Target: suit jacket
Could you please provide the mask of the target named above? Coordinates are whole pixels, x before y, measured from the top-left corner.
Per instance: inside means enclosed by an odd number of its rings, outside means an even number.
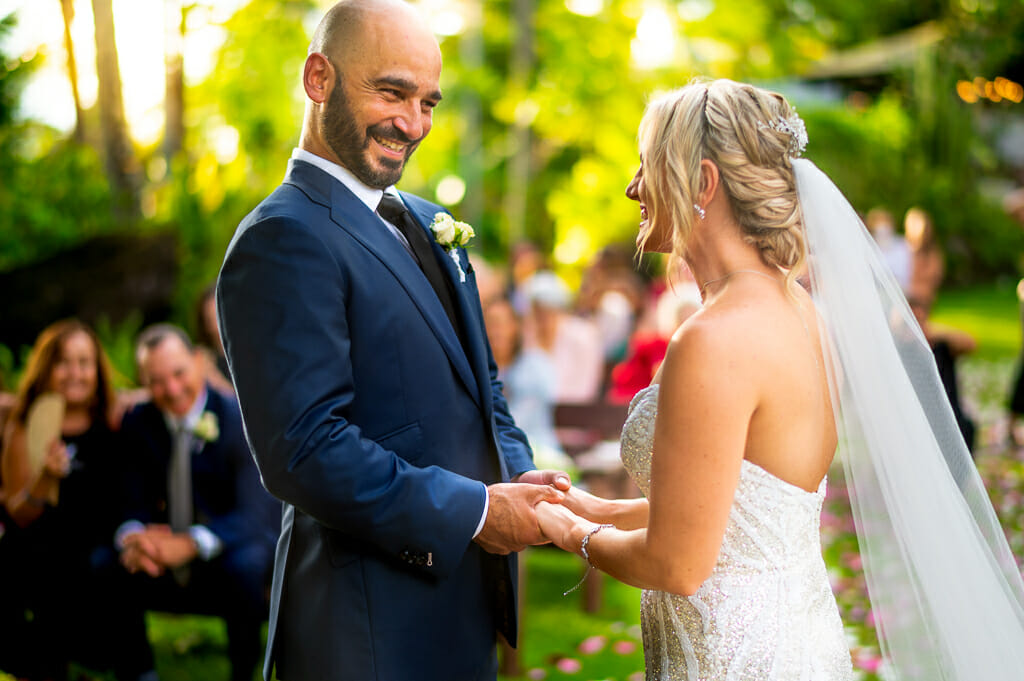
[[[219,278],[217,294],[222,335],[251,446],[268,490],[286,502],[275,564],[265,675],[276,665],[281,679],[438,680],[493,678],[495,629],[515,642],[515,558],[488,555],[471,541],[486,502],[486,484],[502,481],[534,467],[526,438],[510,418],[486,338],[475,279],[464,251],[458,250],[465,283],[448,255],[434,243],[435,255],[452,283],[467,346],[463,348],[436,295],[414,260],[371,210],[333,177],[308,163],[292,160],[283,184],[242,221],[230,245]],[[424,226],[441,207],[407,194],[402,196],[417,221]]]
[[[207,386],[206,410],[217,416],[219,435],[214,441],[206,442],[196,438],[193,444],[191,462],[194,523],[205,526],[221,539],[225,553],[253,542],[274,543],[279,525],[280,504],[269,495],[262,485],[244,436],[240,412],[234,399]],[[126,462],[126,518],[146,523],[168,523],[168,475],[172,449],[172,437],[162,412],[150,401],[137,405],[125,415],[121,426]]]

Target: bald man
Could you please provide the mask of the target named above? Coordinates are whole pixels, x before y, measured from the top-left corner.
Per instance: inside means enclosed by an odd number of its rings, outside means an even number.
[[[570,483],[564,472],[535,470],[527,440],[510,418],[485,334],[475,278],[464,250],[454,249],[457,263],[426,227],[444,208],[395,189],[406,162],[431,129],[432,111],[440,102],[440,48],[423,20],[410,6],[396,0],[354,0],[335,4],[319,24],[312,39],[302,78],[307,100],[299,146],[292,154],[284,182],[241,222],[227,253],[216,290],[219,322],[249,441],[267,489],[285,502],[274,572],[265,676],[275,670],[281,681],[328,680],[454,681],[496,678],[496,635],[516,643],[516,551],[543,541],[533,509],[540,500],[559,502]]]

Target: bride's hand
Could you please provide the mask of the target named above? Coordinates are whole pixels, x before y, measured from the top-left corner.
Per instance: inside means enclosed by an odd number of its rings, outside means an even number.
[[[563,505],[577,515],[593,522],[600,523],[614,522],[611,516],[613,502],[607,499],[596,496],[573,485],[566,494]]]
[[[561,549],[575,553],[578,549],[577,543],[572,539],[572,530],[582,519],[563,505],[544,502],[539,502],[535,508],[538,521],[543,534]]]

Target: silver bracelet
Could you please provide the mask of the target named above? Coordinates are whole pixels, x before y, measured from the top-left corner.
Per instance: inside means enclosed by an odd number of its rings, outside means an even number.
[[[587,569],[578,583],[568,590],[563,593],[563,597],[577,590],[584,582],[586,578],[594,566],[590,559],[590,555],[587,549],[591,537],[601,531],[602,529],[615,527],[613,524],[600,524],[591,529],[583,538],[581,542],[581,553],[583,557],[587,562]]]

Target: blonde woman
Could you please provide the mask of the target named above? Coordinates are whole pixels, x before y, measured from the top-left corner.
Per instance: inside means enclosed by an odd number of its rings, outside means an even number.
[[[930,354],[897,285],[853,210],[822,172],[799,156],[807,140],[803,123],[782,96],[752,86],[722,80],[688,85],[651,103],[640,127],[641,166],[626,192],[641,208],[638,246],[684,259],[699,285],[705,306],[678,327],[655,381],[634,398],[622,438],[622,461],[646,497],[639,500],[604,500],[573,489],[563,506],[541,504],[537,515],[546,536],[622,581],[643,588],[642,613],[647,679],[839,681],[852,678],[851,659],[820,551],[819,518],[829,469],[839,441],[853,495],[873,606],[893,672],[931,679],[1014,678],[1021,668],[1024,588],[951,417]],[[989,599],[963,599],[965,579]],[[807,272],[813,297],[796,282]]]

